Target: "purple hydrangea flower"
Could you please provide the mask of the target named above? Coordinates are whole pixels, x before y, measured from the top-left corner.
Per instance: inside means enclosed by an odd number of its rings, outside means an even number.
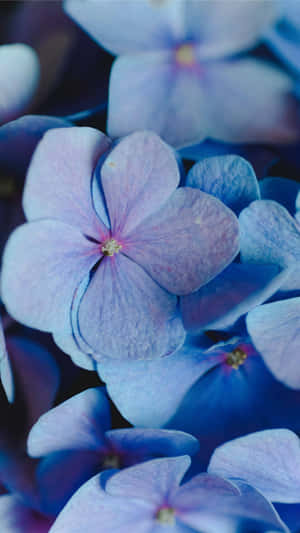
[[[94,475],[109,468],[121,469],[153,458],[173,456],[184,454],[193,455],[198,451],[199,445],[197,439],[183,432],[159,429],[139,429],[135,428],[110,430],[111,426],[108,401],[102,389],[98,388],[87,390],[73,397],[44,414],[33,427],[29,435],[28,448],[30,455],[34,457],[45,457],[40,463],[37,470],[37,477],[44,504],[53,514],[60,510],[76,490],[86,481]]]
[[[27,45],[19,44],[13,44],[9,45],[4,45],[0,46],[0,69],[1,73],[0,92],[1,97],[0,102],[0,124],[11,120],[24,113],[30,103],[37,88],[39,80],[39,63],[36,52]]]
[[[178,0],[174,1],[124,0],[109,2],[104,0],[80,2],[76,0],[66,0],[65,10],[98,42],[114,54],[119,55],[112,67],[109,93],[108,132],[113,137],[123,136],[138,129],[150,129],[155,131],[170,144],[178,148],[198,143],[207,137],[230,142],[289,142],[299,136],[296,102],[292,98],[293,81],[281,71],[266,62],[248,57],[239,59],[238,55],[258,43],[267,29],[280,14],[277,1],[270,0],[257,2]]]
[[[211,195],[189,188],[177,188],[180,176],[174,152],[154,134],[149,132],[135,133],[122,140],[110,151],[110,141],[101,132],[88,128],[69,128],[49,131],[37,147],[28,172],[23,205],[29,223],[17,229],[9,239],[3,261],[2,292],[3,301],[12,315],[27,325],[54,333],[56,341],[82,365],[90,365],[90,359],[84,354],[91,354],[97,362],[103,357],[138,359],[159,357],[173,352],[184,341],[184,331],[177,309],[177,295],[193,292],[213,278],[232,261],[238,251],[238,222],[232,211]]]
[[[66,531],[94,533],[113,531],[120,533],[131,531],[138,533],[190,533],[204,531],[215,533],[230,533],[234,531],[245,533],[253,528],[257,533],[268,531],[287,531],[269,502],[259,493],[245,483],[232,483],[214,475],[202,474],[192,478],[189,482],[179,485],[189,466],[190,460],[188,456],[172,458],[158,459],[128,468],[114,475],[102,474],[91,479],[77,491],[60,514],[51,529],[51,533],[62,533]]]

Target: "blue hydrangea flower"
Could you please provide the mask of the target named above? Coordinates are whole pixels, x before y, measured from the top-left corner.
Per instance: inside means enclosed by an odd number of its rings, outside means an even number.
[[[0,102],[0,124],[13,119],[25,112],[33,97],[38,85],[39,79],[39,63],[37,55],[35,51],[27,45],[19,44],[12,44],[10,45],[4,45],[0,46],[0,68],[1,74],[0,93],[1,97]]]
[[[53,514],[60,510],[76,490],[86,481],[94,475],[109,468],[121,469],[157,457],[168,457],[184,454],[193,455],[200,449],[197,439],[183,432],[159,429],[139,429],[135,428],[110,430],[111,425],[108,401],[102,389],[98,388],[87,390],[73,397],[44,414],[33,427],[29,435],[28,444],[29,453],[34,457],[46,457],[40,462],[37,472],[38,481],[44,504]]]
[[[66,531],[91,533],[113,531],[120,533],[131,531],[138,533],[182,533],[206,531],[213,533],[230,533],[235,530],[244,533],[252,528],[258,533],[268,530],[277,531],[286,531],[271,505],[263,496],[245,483],[232,483],[214,475],[202,474],[192,478],[189,482],[179,485],[189,466],[190,460],[188,456],[181,457],[158,459],[128,468],[114,475],[102,474],[91,479],[77,491],[60,514],[51,529],[51,533],[61,533]]]
[[[113,137],[123,136],[138,129],[150,129],[155,131],[170,144],[178,148],[197,143],[208,137],[230,142],[290,141],[298,137],[297,114],[292,112],[296,105],[291,96],[293,82],[282,72],[266,62],[251,58],[231,58],[254,46],[279,14],[277,2],[270,0],[254,3],[250,1],[240,2],[231,1],[225,2],[214,1],[182,0],[157,2],[150,0],[122,0],[110,2],[102,0],[81,3],[76,0],[66,0],[65,10],[103,46],[118,57],[113,65],[110,79],[108,121],[108,132]]]
[[[110,396],[124,417],[136,426],[151,427],[162,427],[182,430],[197,436],[201,444],[198,466],[205,467],[205,462],[215,447],[225,441],[249,432],[283,424],[293,429],[299,429],[299,416],[300,394],[285,387],[276,381],[266,367],[260,354],[255,350],[248,337],[239,336],[213,345],[208,349],[199,337],[189,338],[183,347],[170,357],[154,361],[137,361],[129,363],[123,360],[117,367],[109,359],[98,365],[98,372],[107,385]]]
[[[149,132],[135,133],[122,140],[109,153],[110,141],[101,132],[88,128],[69,128],[48,131],[36,150],[28,172],[23,205],[29,223],[17,229],[9,239],[3,259],[2,297],[10,313],[26,325],[55,333],[55,340],[82,365],[90,365],[90,359],[82,353],[91,354],[98,361],[103,357],[138,359],[160,357],[174,351],[184,341],[184,330],[177,311],[177,295],[190,293],[209,281],[230,263],[238,252],[238,222],[232,211],[211,195],[189,188],[177,188],[180,177],[177,163],[172,150],[154,134]]]
[[[185,329],[192,334],[196,334],[206,329],[217,330],[227,328],[235,323],[238,318],[266,300],[276,292],[282,285],[287,275],[280,266],[267,264],[260,265],[248,263],[241,264],[234,261],[215,278],[197,291],[181,298],[180,303]],[[259,183],[251,165],[243,158],[233,155],[224,155],[222,156],[212,156],[201,160],[192,167],[187,176],[186,185],[203,191],[216,197],[238,214],[253,201],[261,198]],[[262,182],[267,184],[269,179]],[[269,186],[268,190],[274,188]]]

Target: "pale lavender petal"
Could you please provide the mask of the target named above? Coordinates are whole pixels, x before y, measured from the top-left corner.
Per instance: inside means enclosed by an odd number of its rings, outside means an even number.
[[[279,143],[290,142],[299,138],[299,113],[296,101],[292,99],[293,82],[287,75],[267,63],[251,58],[226,62],[209,63],[204,70],[203,77],[201,84],[206,105],[205,112],[205,120],[208,125],[206,133],[209,137],[228,142],[266,142]]]
[[[26,217],[30,220],[42,218],[54,218],[75,226],[83,232],[99,241],[103,241],[108,232],[106,227],[96,214],[92,205],[91,190],[92,176],[98,160],[102,154],[109,149],[110,141],[104,134],[96,129],[81,127],[55,129],[47,132],[38,146],[35,152],[28,171],[23,200],[23,205]]]
[[[103,473],[94,477],[84,484],[80,488],[69,501],[60,514],[51,529],[51,533],[64,533],[68,532],[77,533],[96,533],[107,533],[114,526],[115,533],[126,533],[129,531],[133,531],[137,533],[151,533],[152,518],[154,513],[153,504],[140,500],[136,500],[130,505],[128,500],[116,497],[112,498],[103,490],[103,480],[107,477],[107,473]]]
[[[104,441],[104,433],[110,426],[110,421],[109,402],[102,388],[90,388],[70,398],[51,410],[44,414],[33,427],[29,435],[28,442],[28,450],[30,455],[34,457],[42,456],[56,451],[69,450],[99,450]]]
[[[108,494],[115,496],[140,499],[147,502],[151,502],[158,505],[164,503],[169,493],[177,488],[185,473],[189,467],[191,462],[190,458],[187,455],[178,457],[158,459],[139,464],[123,470],[119,472],[110,478],[107,483],[105,489]]]
[[[126,236],[124,252],[141,266],[161,285],[172,293],[181,295],[193,292],[212,279],[232,261],[238,252],[239,248],[238,237],[238,222],[233,212],[217,199],[196,189],[188,188],[181,188],[174,192],[168,202],[157,212],[144,221],[130,234]]]
[[[77,22],[100,44],[115,54],[138,52],[164,48],[171,46],[175,38],[182,35],[181,26],[181,7],[178,2],[166,2],[143,0],[114,0],[110,2],[103,0],[98,1],[88,0],[83,4],[75,0],[66,0],[65,5],[65,10]]]
[[[155,134],[151,132],[137,132],[120,141],[106,159],[101,169],[101,180],[109,215],[113,236],[123,235],[131,231],[145,218],[160,208],[171,195],[179,184],[180,176],[177,162],[173,150],[168,146]]]
[[[3,326],[0,318],[0,375],[1,383],[3,387],[9,402],[12,403],[14,399],[15,391],[13,373],[9,358],[7,351],[5,340]]]
[[[300,298],[292,298],[290,299],[271,303],[260,306],[250,312],[247,316],[246,322],[248,331],[255,346],[262,356],[266,365],[276,378],[289,387],[296,389],[300,389],[300,358],[299,354],[300,336]]]
[[[28,326],[47,331],[58,330],[64,330],[67,323],[74,292],[82,279],[89,271],[101,256],[98,245],[89,241],[76,229],[68,225],[55,220],[44,220],[22,225],[12,234],[7,244],[3,259],[2,286],[2,299],[11,315]]]
[[[300,251],[300,226],[291,216],[285,208],[276,202],[269,200],[263,200],[254,202],[242,212],[239,218],[240,226],[241,257],[243,262],[262,263],[272,263],[277,264],[283,268],[289,267],[291,271],[288,278],[283,284],[282,289],[291,290],[297,290],[300,286],[300,273],[299,269]]]
[[[122,254],[111,257],[105,257],[94,274],[79,305],[78,312],[78,323],[81,336],[91,346],[94,351],[104,357],[131,359],[143,359],[159,357],[170,354],[182,344],[185,336],[181,320],[177,316],[177,301],[176,297],[168,293],[149,277],[143,269]]]
[[[215,278],[199,290],[194,293],[182,297],[180,302],[184,326],[186,330],[194,334],[205,329],[217,330],[226,328],[232,325],[241,316],[265,301],[275,293],[281,286],[287,277],[286,271],[282,271],[275,265],[264,265],[232,263]]]
[[[193,166],[188,175],[186,183],[187,186],[199,189],[218,198],[237,214],[251,202],[260,198],[260,193],[257,179],[251,164],[241,157],[233,155],[220,156],[207,158],[200,161]]]
[[[6,122],[16,117],[24,112],[31,101],[37,88],[39,80],[39,63],[37,54],[32,48],[26,45],[20,43],[0,46],[0,69],[1,73],[0,94],[0,123]]]
[[[212,457],[208,468],[208,472],[227,478],[240,478],[262,492],[268,500],[286,503],[295,503],[300,502],[300,441],[296,434],[286,429],[277,429],[258,432],[228,442],[216,449]]]

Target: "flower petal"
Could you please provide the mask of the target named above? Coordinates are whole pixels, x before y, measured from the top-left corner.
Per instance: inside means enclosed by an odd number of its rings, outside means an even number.
[[[212,157],[201,160],[195,164],[190,171],[187,178],[186,185],[190,187],[197,188],[219,199],[237,214],[250,203],[255,200],[259,199],[260,195],[258,182],[252,167],[246,160],[241,157],[232,155]]]
[[[76,0],[66,0],[65,5],[65,10],[77,22],[100,44],[114,54],[145,51],[169,47],[174,39],[177,25],[182,11],[177,1],[172,7],[172,2],[160,2],[145,0],[116,0],[109,2],[102,0],[96,2],[89,0],[82,4]]]
[[[52,523],[53,523],[53,519],[48,518],[38,514],[38,513],[29,507],[23,504],[19,497],[15,495],[7,494],[9,495],[1,495],[0,502],[0,519],[2,531],[6,533],[48,533]]]
[[[171,293],[182,295],[193,292],[212,279],[230,263],[238,252],[238,222],[233,212],[217,199],[201,191],[189,188],[179,188],[162,208],[140,224],[131,234],[127,235],[124,248],[125,253],[144,268],[151,276],[155,280]]]
[[[1,73],[0,96],[0,123],[6,122],[14,118],[23,113],[33,97],[38,85],[39,79],[39,63],[37,54],[32,48],[24,44],[19,44],[0,45],[0,69]]]
[[[276,429],[258,432],[227,442],[215,450],[212,457],[208,468],[208,472],[227,478],[238,478],[244,480],[260,491],[268,500],[286,503],[295,503],[300,502],[300,441],[296,434],[286,429]]]
[[[262,199],[267,199],[275,201],[279,203],[285,207],[289,211],[292,216],[294,216],[296,208],[296,199],[297,195],[300,190],[300,186],[299,182],[287,178],[273,177],[269,177],[264,179],[259,183],[261,194]]]
[[[178,167],[173,150],[169,147],[155,134],[151,132],[137,132],[120,141],[106,159],[101,169],[101,180],[110,219],[113,235],[127,233],[133,230],[142,220],[155,211],[167,200],[179,184],[180,176]]]
[[[77,227],[84,233],[100,241],[104,240],[103,235],[107,233],[107,228],[97,216],[92,205],[91,190],[92,176],[98,160],[103,153],[109,149],[110,141],[106,136],[97,130],[91,128],[75,127],[73,128],[62,128],[48,131],[36,149],[28,171],[24,192],[23,205],[26,217],[30,220],[42,218],[54,218]]]
[[[8,241],[3,259],[2,286],[2,298],[11,315],[28,326],[46,331],[63,330],[67,323],[72,301],[73,293],[86,273],[92,268],[101,255],[97,245],[86,240],[79,231],[68,225],[55,220],[44,220],[21,225],[12,235]]]
[[[299,345],[300,341],[300,298],[292,298],[290,299],[263,305],[256,308],[249,313],[246,320],[248,331],[257,349],[261,354],[267,366],[277,379],[292,388],[300,389]]]
[[[81,336],[93,349],[102,356],[122,359],[143,359],[159,357],[170,354],[181,345],[184,339],[184,330],[176,311],[177,299],[163,289],[155,282],[136,264],[122,254],[112,257],[105,257],[94,274],[79,305],[78,312],[78,323]]]
[[[53,452],[67,450],[98,450],[103,444],[105,431],[110,428],[110,416],[108,400],[102,388],[90,388],[70,398],[51,410],[44,414],[33,427],[29,435],[28,442],[28,450],[30,455],[34,457],[46,455]]]
[[[145,427],[162,427],[172,418],[189,388],[207,371],[214,367],[219,362],[208,356],[195,347],[184,346],[179,350],[168,357],[157,360],[147,361],[120,361],[117,365],[108,359],[102,361],[98,366],[98,372],[101,378],[106,383],[110,396],[124,417],[128,419],[134,425]]]
[[[281,143],[290,142],[299,138],[298,108],[296,102],[292,97],[293,85],[292,80],[284,73],[265,62],[249,58],[234,61],[209,63],[205,69],[202,82],[203,98],[206,104],[205,114],[208,125],[207,136],[227,142],[256,142],[277,142]]]
[[[217,330],[223,329],[233,325],[238,318],[266,300],[274,294],[281,286],[288,274],[284,271],[280,271],[276,265],[266,265],[244,264],[232,263],[215,278],[199,290],[191,294],[182,297],[180,301],[182,316],[185,329],[193,334],[200,332],[204,329]]]
[[[206,109],[208,104],[205,100],[201,80],[201,70],[199,76],[197,71],[191,73],[183,69],[175,68],[173,54],[166,52],[162,53],[153,53],[119,57],[113,64],[110,81],[110,97],[108,115],[108,133],[113,137],[119,137],[140,129],[147,129],[155,131],[167,142],[176,148],[180,148],[200,142],[208,135],[208,124]]]
[[[262,200],[254,202],[242,212],[239,218],[240,226],[241,255],[242,261],[256,263],[270,263],[277,264],[283,268],[290,267],[292,271],[288,278],[284,283],[282,289],[291,290],[296,290],[300,288],[300,273],[299,269],[300,251],[300,233],[299,224],[293,219],[285,208],[276,202],[269,200]]]

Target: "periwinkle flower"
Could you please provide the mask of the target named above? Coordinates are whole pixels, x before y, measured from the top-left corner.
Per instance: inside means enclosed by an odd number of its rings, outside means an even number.
[[[57,513],[80,486],[94,475],[108,469],[122,469],[144,461],[159,457],[169,457],[184,454],[192,455],[198,452],[199,446],[197,439],[183,432],[159,429],[141,429],[137,428],[115,429],[110,429],[111,425],[108,399],[101,388],[87,390],[76,395],[44,414],[33,427],[29,435],[28,448],[30,455],[34,457],[43,457],[37,469],[37,479],[44,504],[51,513]]]
[[[0,124],[13,119],[25,112],[29,105],[37,89],[39,78],[39,62],[36,52],[29,46],[22,44],[0,45],[0,69],[1,73],[0,90]]]
[[[232,483],[214,475],[202,474],[196,476],[186,483],[180,484],[190,464],[189,456],[171,458],[157,459],[131,467],[113,475],[108,473],[93,477],[77,491],[60,514],[51,529],[51,533],[62,533],[68,531],[75,533],[84,531],[88,533],[106,533],[111,530],[117,533],[132,531],[136,533],[188,533],[207,531],[214,533],[230,533],[237,531],[244,533],[250,529],[259,533],[267,530],[278,531],[286,531],[271,505],[263,496],[245,483]]]
[[[178,148],[198,143],[208,137],[229,142],[288,142],[299,137],[296,103],[292,98],[293,81],[279,69],[266,62],[248,57],[239,58],[238,55],[258,43],[266,30],[279,17],[278,2],[270,0],[255,2],[248,0],[242,2],[213,0],[164,0],[160,2],[149,0],[90,1],[66,0],[65,10],[98,42],[118,57],[112,67],[109,92],[108,131],[112,137],[124,136],[138,129],[152,129],[170,144]]]
[[[98,362],[103,357],[137,359],[161,357],[174,351],[184,341],[184,332],[177,308],[177,295],[193,292],[214,277],[232,261],[239,249],[237,219],[231,210],[214,197],[189,187],[176,189],[180,178],[177,163],[172,150],[153,133],[139,132],[124,138],[110,151],[110,140],[100,132],[89,128],[67,128],[48,132],[41,141],[34,155],[28,172],[24,195],[24,209],[29,222],[15,231],[8,242],[3,261],[2,298],[11,314],[29,326],[53,332],[56,340],[81,364],[89,365],[88,353]]]

